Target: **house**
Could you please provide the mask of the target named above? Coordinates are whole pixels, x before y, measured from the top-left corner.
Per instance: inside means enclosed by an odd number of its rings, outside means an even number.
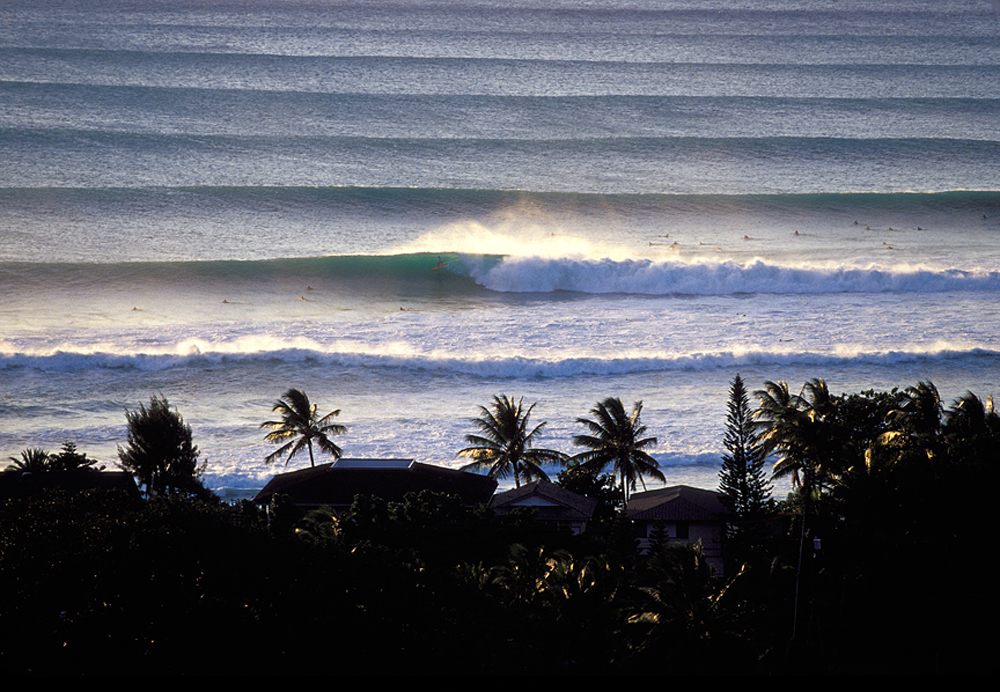
[[[566,528],[574,534],[580,534],[585,531],[587,522],[591,519],[597,504],[596,500],[582,496],[565,489],[546,480],[539,480],[493,496],[489,503],[490,509],[499,514],[504,514],[516,508],[530,508],[537,511],[537,521],[550,522],[560,528]]]
[[[134,479],[130,473],[119,471],[99,471],[88,469],[75,470],[77,471],[31,473],[9,470],[0,472],[0,498],[8,499],[25,496],[48,490],[56,490],[73,493],[91,490],[109,490],[118,491],[137,498],[141,495]]]
[[[731,514],[722,503],[719,492],[681,485],[633,494],[629,499],[626,510],[627,517],[633,522],[641,551],[648,550],[651,536],[660,529],[671,542],[695,543],[700,542],[707,561],[719,576],[723,574],[722,541],[724,527]]]
[[[411,459],[374,459],[342,458],[337,461],[274,476],[254,498],[253,503],[266,504],[276,495],[284,495],[300,508],[329,507],[340,510],[349,509],[356,495],[376,496],[388,501],[401,501],[407,493],[425,490],[456,495],[468,506],[486,505],[498,485],[493,478],[415,461]]]

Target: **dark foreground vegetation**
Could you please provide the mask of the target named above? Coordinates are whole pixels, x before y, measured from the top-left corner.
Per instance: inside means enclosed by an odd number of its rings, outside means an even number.
[[[959,674],[992,672],[996,602],[992,564],[1000,427],[991,406],[970,395],[945,409],[929,384],[897,392],[871,392],[833,397],[815,380],[794,396],[780,383],[766,383],[751,427],[732,405],[725,488],[742,486],[729,461],[743,459],[753,472],[765,454],[777,472],[796,475],[795,492],[784,501],[759,503],[730,528],[726,578],[712,576],[697,546],[658,541],[640,556],[613,477],[564,470],[557,482],[603,500],[598,517],[582,537],[543,528],[528,513],[503,516],[461,506],[453,497],[424,492],[395,503],[358,496],[348,519],[320,509],[305,513],[278,500],[266,512],[246,502],[229,506],[197,490],[132,496],[111,491],[41,492],[5,499],[0,507],[0,666],[8,673],[24,675],[107,675],[664,674]],[[84,458],[71,473],[89,473]]]

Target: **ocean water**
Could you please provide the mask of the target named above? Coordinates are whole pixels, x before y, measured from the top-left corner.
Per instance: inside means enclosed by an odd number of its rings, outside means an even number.
[[[640,401],[668,482],[717,487],[729,383],[738,372],[752,391],[768,380],[826,379],[834,393],[908,386],[930,378],[946,396],[1000,394],[1000,10],[991,2],[706,0],[526,0],[501,7],[479,0],[340,2],[281,0],[3,1],[0,10],[0,455],[70,440],[111,467],[125,438],[125,411],[164,394],[191,425],[213,489],[228,498],[251,496],[282,466],[268,466],[260,423],[288,387],[302,388],[325,412],[336,408],[349,433],[337,439],[347,456],[401,456],[454,467],[478,407],[500,392],[535,402],[534,421],[548,421],[543,443],[571,453],[577,420],[604,396]]]

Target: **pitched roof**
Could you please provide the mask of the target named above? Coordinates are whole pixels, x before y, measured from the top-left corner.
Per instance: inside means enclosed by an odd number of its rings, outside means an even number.
[[[724,521],[728,515],[728,511],[722,503],[718,492],[682,485],[678,485],[635,494],[630,497],[626,511],[629,519],[652,521]]]
[[[340,459],[334,462],[274,476],[254,498],[254,503],[264,503],[277,494],[287,495],[295,504],[305,506],[349,506],[357,495],[376,496],[388,501],[401,501],[406,493],[425,489],[459,496],[465,504],[472,505],[488,502],[498,482],[485,476],[414,461],[410,459]]]
[[[586,520],[592,517],[598,501],[572,492],[545,480],[538,480],[508,491],[494,495],[489,504],[490,509],[505,510],[517,506],[537,508],[540,518]]]

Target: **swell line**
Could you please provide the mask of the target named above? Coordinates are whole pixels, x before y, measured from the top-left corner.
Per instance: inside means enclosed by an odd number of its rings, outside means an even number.
[[[187,339],[181,343],[138,351],[129,351],[106,344],[87,346],[60,345],[21,351],[9,343],[0,342],[0,370],[31,369],[47,372],[75,372],[91,370],[112,370],[158,372],[178,368],[209,367],[240,364],[298,363],[325,366],[396,369],[442,374],[457,374],[494,378],[569,378],[583,376],[606,376],[678,371],[696,372],[743,367],[796,366],[833,367],[867,365],[900,365],[929,366],[946,361],[951,364],[964,363],[969,367],[1000,362],[1000,351],[984,347],[966,347],[946,346],[873,351],[833,352],[751,349],[743,351],[695,352],[682,354],[623,357],[580,356],[542,358],[516,355],[507,356],[380,352],[379,348],[356,345],[349,348],[323,345],[308,339],[299,339],[286,343],[249,339],[217,344],[207,339]]]
[[[394,255],[346,255],[265,260],[134,262],[107,264],[85,263],[0,263],[0,287],[19,288],[58,285],[108,292],[155,285],[164,291],[217,291],[219,287],[249,290],[277,281],[321,287],[348,295],[357,290],[395,292],[405,289],[415,296],[429,292],[459,296],[478,295],[476,287],[500,294],[613,294],[655,296],[874,293],[920,293],[967,292],[1000,293],[1000,271],[959,268],[935,269],[902,266],[886,267],[785,265],[763,261],[687,261],[630,259],[481,255],[450,251]]]

